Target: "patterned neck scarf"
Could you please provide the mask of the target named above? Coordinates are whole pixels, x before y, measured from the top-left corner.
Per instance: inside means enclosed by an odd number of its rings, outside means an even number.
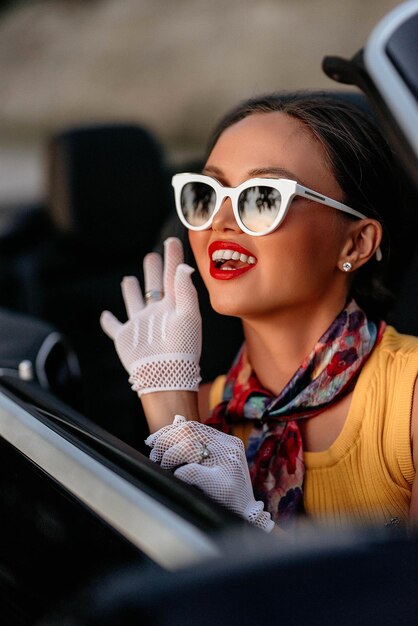
[[[340,400],[352,390],[362,367],[373,349],[381,339],[386,325],[383,321],[377,325],[367,319],[366,315],[352,299],[323,335],[277,398],[269,391],[263,388],[250,364],[245,343],[239,352],[227,377],[222,401],[214,410],[207,423],[229,434],[232,425],[250,420],[253,426],[246,451],[255,497],[263,502],[277,524],[285,525],[303,510],[303,490],[304,468],[302,441],[298,420],[313,417]]]

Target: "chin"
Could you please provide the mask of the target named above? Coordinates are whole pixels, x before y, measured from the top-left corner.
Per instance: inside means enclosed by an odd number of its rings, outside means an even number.
[[[237,301],[230,298],[221,297],[217,297],[210,294],[210,302],[212,307],[214,311],[222,315],[232,316],[237,317],[241,317],[243,313],[242,307],[237,304]]]
[[[216,280],[210,276],[209,272],[201,273],[201,275],[206,288],[208,292],[211,306],[214,311],[221,315],[243,318],[255,314],[259,313],[258,301],[248,296],[254,289],[254,285],[249,287],[245,280],[240,279],[228,281],[222,281]]]
[[[215,312],[222,315],[235,317],[243,319],[247,317],[251,317],[260,311],[253,306],[249,309],[248,305],[248,301],[243,302],[236,298],[227,297],[211,294],[209,294],[211,306]]]

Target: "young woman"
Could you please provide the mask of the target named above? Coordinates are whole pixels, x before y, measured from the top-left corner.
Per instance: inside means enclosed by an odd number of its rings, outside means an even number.
[[[216,379],[208,395],[202,388],[198,410],[200,319],[190,268],[182,263],[181,242],[172,238],[165,243],[165,269],[159,256],[151,253],[145,260],[146,305],[135,278],[125,278],[122,286],[129,318],[123,325],[107,312],[102,315],[102,327],[113,338],[134,390],[140,395],[152,434],[149,439],[152,459],[265,530],[284,525],[302,511],[316,520],[338,526],[346,524],[381,525],[404,523],[418,518],[418,488],[414,473],[418,460],[418,339],[401,335],[383,322],[386,293],[381,278],[389,257],[390,237],[396,223],[397,190],[390,150],[370,119],[357,109],[325,96],[304,93],[274,95],[248,101],[227,115],[216,130],[202,174],[178,174],[173,180],[179,217],[187,227],[195,259],[216,311],[242,319],[245,342],[227,377]]]

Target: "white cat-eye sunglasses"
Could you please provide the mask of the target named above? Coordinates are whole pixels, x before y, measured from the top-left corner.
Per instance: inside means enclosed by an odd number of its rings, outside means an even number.
[[[214,178],[202,174],[180,173],[173,176],[172,183],[174,188],[177,213],[182,223],[191,230],[198,231],[210,228],[215,215],[219,210],[225,198],[230,197],[235,218],[241,230],[252,236],[261,236],[269,234],[278,228],[283,221],[295,196],[300,196],[318,203],[326,205],[360,219],[365,219],[367,216],[342,203],[323,195],[289,179],[253,178],[248,180],[236,187],[224,187]],[[379,247],[376,252],[376,258],[379,262],[383,258]]]

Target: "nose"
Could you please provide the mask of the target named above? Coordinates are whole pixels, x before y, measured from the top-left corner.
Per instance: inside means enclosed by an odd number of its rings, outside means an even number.
[[[235,218],[233,211],[231,199],[228,197],[226,197],[223,202],[220,208],[213,218],[212,227],[213,230],[218,232],[230,230],[241,232]]]

